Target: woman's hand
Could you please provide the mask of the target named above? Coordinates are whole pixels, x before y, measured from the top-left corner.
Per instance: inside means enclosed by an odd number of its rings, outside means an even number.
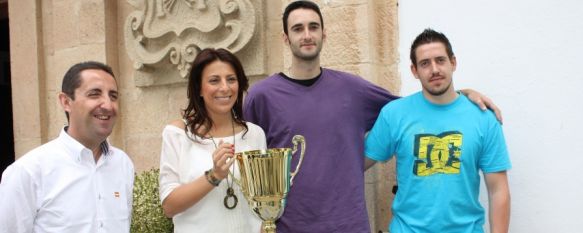
[[[236,159],[233,159],[234,155],[234,145],[229,143],[224,143],[220,139],[217,149],[213,153],[213,176],[218,179],[222,180],[222,179],[226,178],[229,172],[229,168],[230,168]]]

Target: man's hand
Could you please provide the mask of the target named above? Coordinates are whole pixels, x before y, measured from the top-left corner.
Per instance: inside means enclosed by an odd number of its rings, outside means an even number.
[[[474,104],[478,105],[479,108],[484,111],[488,108],[492,110],[495,114],[496,117],[500,123],[501,124],[503,124],[503,120],[501,110],[495,105],[491,99],[484,95],[472,89],[461,89],[463,90],[459,90],[470,99]]]

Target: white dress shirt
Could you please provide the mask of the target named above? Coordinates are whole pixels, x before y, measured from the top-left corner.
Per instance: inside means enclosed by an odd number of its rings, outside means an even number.
[[[220,184],[194,205],[183,212],[173,217],[174,233],[225,233],[229,232],[246,233],[259,233],[261,223],[259,218],[253,215],[238,185],[234,183],[233,188],[238,199],[238,204],[234,209],[230,210],[225,207],[223,202],[227,191],[227,181],[223,180]],[[215,146],[211,140],[197,137],[197,142],[190,140],[184,130],[172,125],[167,125],[163,132],[163,140],[160,164],[160,197],[162,202],[177,186],[191,182],[201,176],[213,166],[212,156]],[[263,130],[258,126],[251,123],[247,123],[249,130],[243,137],[243,131],[235,135],[235,151],[239,152],[251,150],[266,149],[266,142]],[[212,139],[218,144],[220,140],[226,143],[233,143],[233,136]],[[239,171],[236,163],[234,163],[235,168],[234,175],[239,179]],[[190,137],[195,136],[189,132]]]
[[[86,233],[125,233],[129,232],[132,207],[132,196],[134,176],[134,170],[132,162],[124,152],[110,145],[108,154],[103,154],[96,163],[91,150],[85,147],[62,130],[59,137],[29,152],[8,167],[3,174],[0,186],[0,233]]]

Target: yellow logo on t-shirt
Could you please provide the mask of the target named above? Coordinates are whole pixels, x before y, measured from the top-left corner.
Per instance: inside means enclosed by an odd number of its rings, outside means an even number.
[[[455,131],[448,131],[438,135],[428,134],[421,134],[415,135],[415,139],[414,154],[417,158],[413,168],[413,173],[418,176],[428,176],[436,174],[459,174],[461,165],[460,161],[461,153],[461,148],[463,136],[461,132]]]

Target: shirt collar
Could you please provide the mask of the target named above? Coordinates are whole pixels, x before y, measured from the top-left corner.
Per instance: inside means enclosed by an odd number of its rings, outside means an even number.
[[[78,162],[82,161],[82,155],[85,150],[91,155],[91,158],[93,158],[91,150],[87,148],[82,144],[78,141],[69,135],[66,131],[67,125],[61,131],[59,135],[58,140],[62,142],[65,147],[69,152],[69,154],[73,160]],[[107,150],[102,149],[102,157],[112,154],[113,152],[109,144],[106,139],[100,146],[106,146]]]

